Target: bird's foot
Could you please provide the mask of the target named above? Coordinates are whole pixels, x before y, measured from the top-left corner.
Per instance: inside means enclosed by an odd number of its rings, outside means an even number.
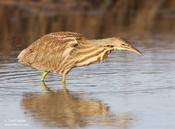
[[[66,85],[66,81],[65,80],[61,80],[62,87],[63,85],[65,88]]]
[[[41,82],[44,82],[46,77],[49,72],[45,71],[42,73]]]
[[[61,82],[62,85],[65,90],[66,87],[66,77],[63,75]]]
[[[40,81],[42,82],[40,83],[42,87],[44,92],[51,92],[51,90],[50,89],[44,81]]]

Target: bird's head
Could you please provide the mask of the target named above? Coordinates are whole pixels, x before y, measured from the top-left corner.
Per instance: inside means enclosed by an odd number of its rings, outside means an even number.
[[[118,38],[115,37],[107,39],[111,41],[109,41],[104,44],[106,45],[104,46],[111,47],[111,49],[116,50],[125,50],[134,52],[140,55],[142,55],[141,52],[131,45],[132,44],[127,41],[121,38]]]

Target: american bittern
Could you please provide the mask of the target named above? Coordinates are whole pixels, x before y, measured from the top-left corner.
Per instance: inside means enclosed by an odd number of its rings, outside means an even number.
[[[21,52],[18,57],[20,63],[31,66],[31,67],[42,70],[44,71],[42,75],[41,81],[44,81],[46,77],[49,72],[54,72],[58,73],[62,75],[62,83],[65,84],[65,78],[68,73],[72,68],[77,67],[83,66],[95,63],[98,63],[107,57],[111,50],[126,50],[134,52],[141,54],[141,53],[128,42],[123,39],[115,37],[102,39],[97,39],[90,40],[86,38],[80,34],[72,32],[54,32],[56,33],[52,33],[45,35],[39,39],[34,42],[28,47]]]

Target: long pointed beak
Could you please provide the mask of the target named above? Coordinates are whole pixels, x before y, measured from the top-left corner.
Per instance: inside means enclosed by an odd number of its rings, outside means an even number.
[[[137,49],[133,47],[129,47],[131,48],[128,48],[128,50],[136,53],[140,55],[142,55],[142,53]]]

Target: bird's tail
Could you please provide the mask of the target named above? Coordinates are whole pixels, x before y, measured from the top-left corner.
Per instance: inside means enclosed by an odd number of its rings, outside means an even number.
[[[26,60],[25,62],[26,57],[25,57],[27,53],[27,50],[25,49],[21,51],[17,58],[18,58],[18,62],[20,62],[22,64],[26,64]]]

